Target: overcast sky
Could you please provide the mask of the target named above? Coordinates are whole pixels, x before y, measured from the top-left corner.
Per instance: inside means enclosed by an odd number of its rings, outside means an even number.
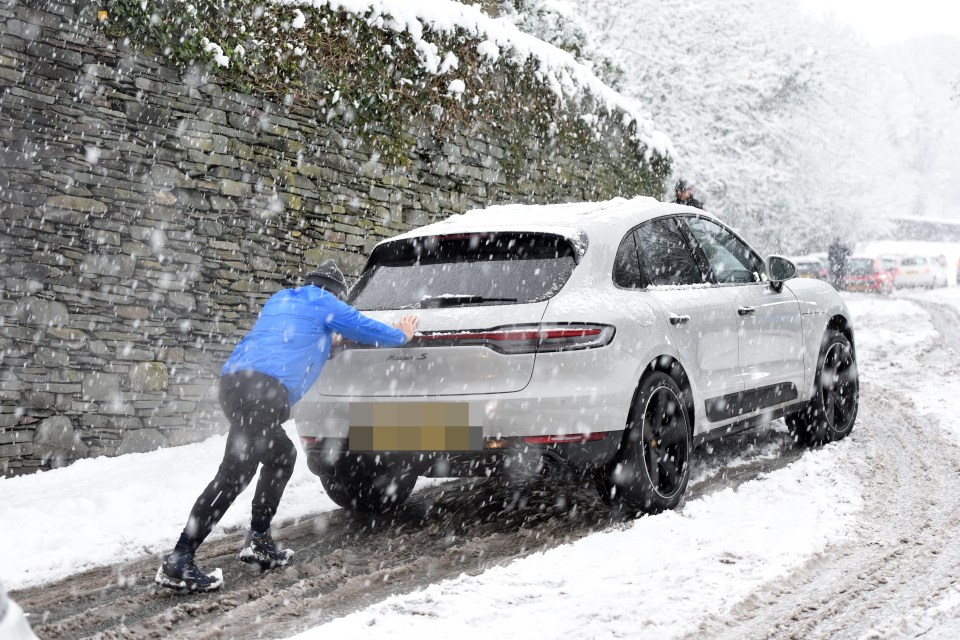
[[[802,4],[816,12],[832,14],[841,22],[848,23],[866,36],[870,42],[876,45],[890,44],[910,37],[944,33],[960,38],[960,0],[801,0]]]

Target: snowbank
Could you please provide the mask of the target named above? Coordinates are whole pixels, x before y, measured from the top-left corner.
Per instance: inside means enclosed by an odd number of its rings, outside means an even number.
[[[16,478],[0,479],[0,541],[0,580],[11,590],[54,581],[82,570],[140,557],[145,553],[160,554],[172,548],[197,496],[213,477],[222,457],[226,436],[218,436],[197,444],[111,458],[82,459],[66,468]],[[319,480],[307,468],[304,454],[300,454],[277,515],[278,520],[294,519],[338,508],[325,494]],[[248,526],[255,482],[235,501],[211,536],[222,536],[226,530]],[[298,441],[293,422],[285,424],[289,437]]]

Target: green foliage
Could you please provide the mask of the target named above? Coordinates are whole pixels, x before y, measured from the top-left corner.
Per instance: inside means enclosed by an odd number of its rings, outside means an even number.
[[[203,23],[203,15],[195,11],[186,11],[184,3],[177,0],[160,0],[153,3],[124,0],[106,0],[101,4],[109,16],[105,24],[106,33],[114,37],[124,37],[134,44],[145,45],[182,65],[199,58],[203,54],[202,33],[210,26]],[[215,0],[208,3],[211,7],[223,5]]]
[[[194,5],[178,0],[104,0],[109,16],[105,32],[165,57],[180,68],[203,67],[216,73],[241,92],[262,94],[289,104],[311,105],[320,119],[337,120],[357,131],[388,164],[403,165],[408,161],[416,141],[406,134],[412,123],[423,123],[441,140],[455,130],[488,127],[486,133],[502,137],[505,132],[519,140],[534,137],[587,146],[595,133],[578,118],[576,111],[603,113],[588,96],[578,105],[561,105],[536,74],[535,62],[519,66],[502,58],[492,65],[477,52],[478,39],[464,32],[429,39],[440,47],[439,58],[454,54],[457,64],[436,74],[424,68],[411,34],[385,27],[375,15],[362,16],[328,7],[284,5],[248,0],[211,0]],[[467,90],[458,95],[448,94],[449,83],[457,78],[464,82]],[[642,145],[626,143],[637,154],[637,166],[645,165]],[[651,183],[645,191],[659,194],[660,185]],[[605,119],[618,123],[622,114],[614,113]],[[517,162],[512,168],[518,175],[522,168]]]

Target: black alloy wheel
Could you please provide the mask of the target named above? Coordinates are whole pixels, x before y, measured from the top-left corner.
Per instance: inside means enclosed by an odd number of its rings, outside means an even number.
[[[859,398],[859,381],[855,356],[852,346],[846,336],[835,330],[827,330],[818,362],[814,397],[804,409],[787,417],[787,425],[801,444],[815,446],[843,439],[852,431],[858,410]]]
[[[620,453],[607,475],[606,488],[611,501],[627,511],[653,514],[678,505],[687,485],[692,446],[690,421],[681,389],[672,377],[662,372],[651,372],[641,383],[632,408]]]
[[[657,388],[648,400],[644,411],[642,446],[646,472],[652,488],[657,494],[666,499],[676,494],[681,485],[681,471],[687,463],[688,455],[686,444],[687,423],[682,417],[679,394],[668,387],[662,386]]]

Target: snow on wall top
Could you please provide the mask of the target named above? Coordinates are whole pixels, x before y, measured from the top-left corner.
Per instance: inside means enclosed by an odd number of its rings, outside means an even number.
[[[589,94],[610,113],[617,109],[623,112],[623,125],[637,124],[634,141],[646,146],[648,156],[654,151],[665,157],[674,155],[671,141],[666,134],[656,129],[652,121],[643,113],[636,101],[617,92],[605,84],[585,65],[579,62],[569,53],[520,30],[508,21],[488,16],[477,7],[449,0],[332,0],[272,0],[275,4],[289,6],[308,6],[346,11],[364,19],[372,26],[407,34],[413,39],[421,64],[426,71],[436,74],[447,72],[458,67],[459,61],[451,51],[441,56],[438,46],[427,39],[426,30],[450,36],[460,29],[480,40],[476,51],[486,62],[493,63],[502,57],[522,67],[529,59],[536,63],[535,75],[546,84],[563,105],[569,99],[580,102]],[[596,127],[596,114],[585,114],[582,118],[586,124]],[[309,28],[308,20],[297,15],[296,27]]]

